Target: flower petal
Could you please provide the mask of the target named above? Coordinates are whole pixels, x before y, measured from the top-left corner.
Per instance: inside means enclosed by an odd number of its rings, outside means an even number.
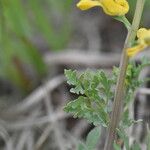
[[[150,35],[150,31],[145,28],[140,28],[137,32],[137,37],[140,38],[145,37],[148,33],[148,31]]]
[[[98,0],[92,1],[94,0],[81,0],[77,5],[77,7],[81,9],[82,10],[86,10],[96,6],[102,6],[100,1]]]
[[[148,45],[150,45],[150,30],[144,28],[140,28],[137,32],[137,36],[139,40],[139,43],[144,43]]]
[[[141,44],[135,46],[131,48],[128,48],[127,50],[127,54],[129,57],[133,57],[134,56],[138,53],[143,50],[148,46],[144,45],[139,45]]]
[[[129,10],[129,5],[127,1],[125,0],[101,0],[102,6],[105,13],[112,16],[122,16],[126,14]]]

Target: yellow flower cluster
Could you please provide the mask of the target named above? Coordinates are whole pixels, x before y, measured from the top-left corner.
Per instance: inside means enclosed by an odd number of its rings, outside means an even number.
[[[80,0],[78,4],[77,3],[77,7],[81,9],[82,10],[86,10],[94,7],[97,6],[101,7],[105,13],[111,16],[124,16],[129,10],[129,5],[127,1],[125,0]],[[148,29],[142,28],[138,30],[137,35],[138,40],[137,41],[137,45],[127,49],[127,54],[130,58],[131,57],[135,55],[139,52],[148,47],[149,45],[150,47],[150,29]]]
[[[82,10],[86,10],[96,6],[102,7],[105,13],[111,16],[122,16],[126,14],[128,12],[129,8],[128,2],[125,0],[80,0],[80,1],[77,5],[77,7],[81,9]]]
[[[148,29],[142,28],[138,30],[137,34],[138,42],[137,40],[137,45],[127,49],[127,53],[129,57],[131,57],[135,55],[149,46],[150,46],[150,29]]]

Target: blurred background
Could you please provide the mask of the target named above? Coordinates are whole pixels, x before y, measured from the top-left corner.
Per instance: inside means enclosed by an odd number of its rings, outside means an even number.
[[[84,120],[74,119],[63,111],[63,107],[68,100],[76,97],[68,92],[70,87],[66,85],[66,80],[63,74],[64,69],[75,69],[81,71],[87,68],[96,69],[103,69],[109,73],[114,65],[118,66],[123,45],[127,32],[123,25],[112,18],[104,14],[101,8],[94,8],[87,11],[82,11],[76,8],[76,4],[78,0],[7,0],[1,0],[0,3],[0,149],[11,150],[75,150],[79,139],[84,139],[87,133],[93,126],[89,124]],[[150,27],[150,1],[147,0],[140,27]],[[136,0],[130,0],[130,11],[127,16],[130,21],[132,20]],[[137,59],[140,60],[143,55],[150,55],[148,50],[138,55]]]

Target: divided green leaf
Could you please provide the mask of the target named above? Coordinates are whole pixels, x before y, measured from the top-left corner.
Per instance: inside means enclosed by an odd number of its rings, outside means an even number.
[[[96,146],[100,138],[101,132],[101,128],[100,127],[96,127],[90,131],[87,137],[86,141],[86,145],[88,150],[94,150],[94,149]]]

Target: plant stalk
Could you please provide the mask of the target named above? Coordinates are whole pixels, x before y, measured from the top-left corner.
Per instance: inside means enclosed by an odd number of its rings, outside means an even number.
[[[119,123],[123,110],[123,103],[125,88],[125,84],[126,72],[129,60],[128,56],[127,55],[126,49],[131,46],[135,39],[137,31],[139,27],[140,22],[143,10],[145,2],[145,0],[137,0],[135,12],[131,28],[128,32],[128,33],[124,46],[120,63],[120,73],[117,82],[115,94],[114,100],[112,113],[111,116],[110,125],[109,125],[107,138],[105,144],[104,150],[113,150],[113,145],[116,135],[116,128],[118,127]]]

